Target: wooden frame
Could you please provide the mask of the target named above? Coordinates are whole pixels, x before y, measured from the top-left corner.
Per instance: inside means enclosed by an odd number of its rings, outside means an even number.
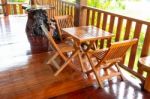
[[[52,36],[52,32],[53,32],[51,28],[50,32],[46,29],[44,25],[42,23],[41,27],[44,32],[50,43],[53,47],[55,51],[55,54],[49,59],[47,63],[49,63],[47,64],[53,63],[56,68],[58,69],[54,75],[57,76],[67,65],[71,64],[72,66],[71,62],[73,57],[75,57],[78,53],[78,51],[74,52],[75,51],[74,47],[65,43],[62,43],[56,44]],[[64,61],[64,64],[60,66],[59,66],[55,60],[59,55]],[[69,57],[68,57],[63,53],[67,53],[68,52],[73,52],[73,54]]]
[[[125,54],[130,47],[137,43],[137,39],[132,39],[134,40],[127,40],[120,42],[116,42],[111,44],[110,48],[109,48],[106,50],[102,50],[90,51],[86,53],[92,68],[93,69],[89,72],[93,71],[95,75],[100,87],[103,87],[103,81],[106,79],[108,79],[115,76],[121,76],[122,80],[124,79],[119,67],[119,66],[118,62],[119,63],[122,61]],[[98,61],[98,62],[95,66],[94,63],[92,61],[90,56],[94,56]],[[104,70],[104,73],[101,77],[101,74],[99,72],[102,70]],[[117,68],[115,69],[110,67],[115,66]]]

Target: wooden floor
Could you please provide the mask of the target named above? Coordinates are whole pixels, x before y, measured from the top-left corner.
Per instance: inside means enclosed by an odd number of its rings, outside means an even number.
[[[57,99],[109,99],[150,99],[150,93],[141,90],[140,86],[135,82],[124,81],[124,82],[113,80],[112,83],[114,84],[108,83],[106,83],[104,89],[97,88],[97,84],[95,80],[90,79],[84,74],[80,72],[78,64],[73,70],[73,68],[68,66],[59,76],[55,77],[53,75],[54,69],[50,67],[52,66],[46,64],[46,62],[50,56],[51,56],[52,52],[46,53],[48,52],[45,52],[37,54],[31,54],[31,51],[30,46],[26,37],[25,28],[26,19],[27,19],[25,15],[21,16],[18,16],[0,17],[0,99],[46,99],[50,98]]]

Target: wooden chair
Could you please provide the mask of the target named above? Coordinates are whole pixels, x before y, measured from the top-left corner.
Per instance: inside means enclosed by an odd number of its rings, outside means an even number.
[[[69,57],[66,56],[65,53],[70,52],[71,52],[75,51],[74,47],[71,45],[64,43],[62,43],[56,44],[52,36],[53,31],[52,30],[54,29],[50,29],[50,32],[46,29],[44,25],[42,23],[41,27],[49,41],[55,52],[55,54],[48,60],[47,64],[53,63],[57,70],[55,74],[53,75],[57,76],[67,65],[71,63],[72,58],[76,56],[77,54],[78,53],[74,54],[73,54]],[[64,64],[60,66],[58,64],[55,59],[58,57],[59,56],[64,60]]]
[[[111,48],[106,49],[91,51],[90,51],[86,53],[92,68],[92,70],[89,72],[94,72],[94,74],[98,82],[100,87],[103,87],[103,82],[104,80],[109,79],[115,76],[120,76],[123,81],[123,76],[120,70],[118,63],[122,61],[124,57],[124,56],[129,48],[136,43],[137,43],[137,39],[132,39],[134,40],[127,40],[119,42],[112,43],[110,47]],[[98,61],[99,62],[95,65],[91,58],[91,57],[95,57]]]
[[[74,27],[74,23],[73,18],[71,15],[65,15],[63,16],[54,16],[54,20],[55,19],[58,30],[59,35],[61,40],[65,39],[63,38],[70,37],[66,34],[61,32],[63,31],[61,29],[63,28]]]

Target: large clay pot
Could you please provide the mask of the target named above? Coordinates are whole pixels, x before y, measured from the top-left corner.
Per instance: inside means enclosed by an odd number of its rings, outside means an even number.
[[[26,31],[28,39],[30,43],[31,49],[31,53],[37,53],[44,52],[48,51],[48,40],[45,36],[40,26],[42,22],[42,20],[49,31],[49,29],[47,15],[46,11],[41,9],[30,9],[26,12],[28,12],[28,18],[26,26]]]

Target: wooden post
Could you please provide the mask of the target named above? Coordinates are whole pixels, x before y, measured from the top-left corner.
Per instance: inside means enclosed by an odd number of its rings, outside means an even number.
[[[31,5],[35,5],[36,4],[36,0],[31,0],[30,3],[31,1]]]
[[[86,18],[87,14],[87,10],[83,9],[82,6],[83,5],[87,6],[85,5],[87,5],[87,0],[81,0],[80,3],[80,17],[79,21],[80,19],[79,24],[81,26],[85,26],[86,24],[86,20],[87,16]]]
[[[4,13],[4,16],[7,16],[6,9],[7,4],[7,0],[1,0],[3,13]]]
[[[80,24],[80,20],[82,20],[83,19],[81,15],[83,15],[83,13],[81,11],[81,7],[82,5],[86,5],[87,4],[87,0],[76,0],[75,13],[74,20],[75,24],[74,22],[75,26],[79,26],[82,22]]]
[[[147,76],[145,81],[144,88],[146,91],[150,92],[150,73],[148,72],[147,71]]]

